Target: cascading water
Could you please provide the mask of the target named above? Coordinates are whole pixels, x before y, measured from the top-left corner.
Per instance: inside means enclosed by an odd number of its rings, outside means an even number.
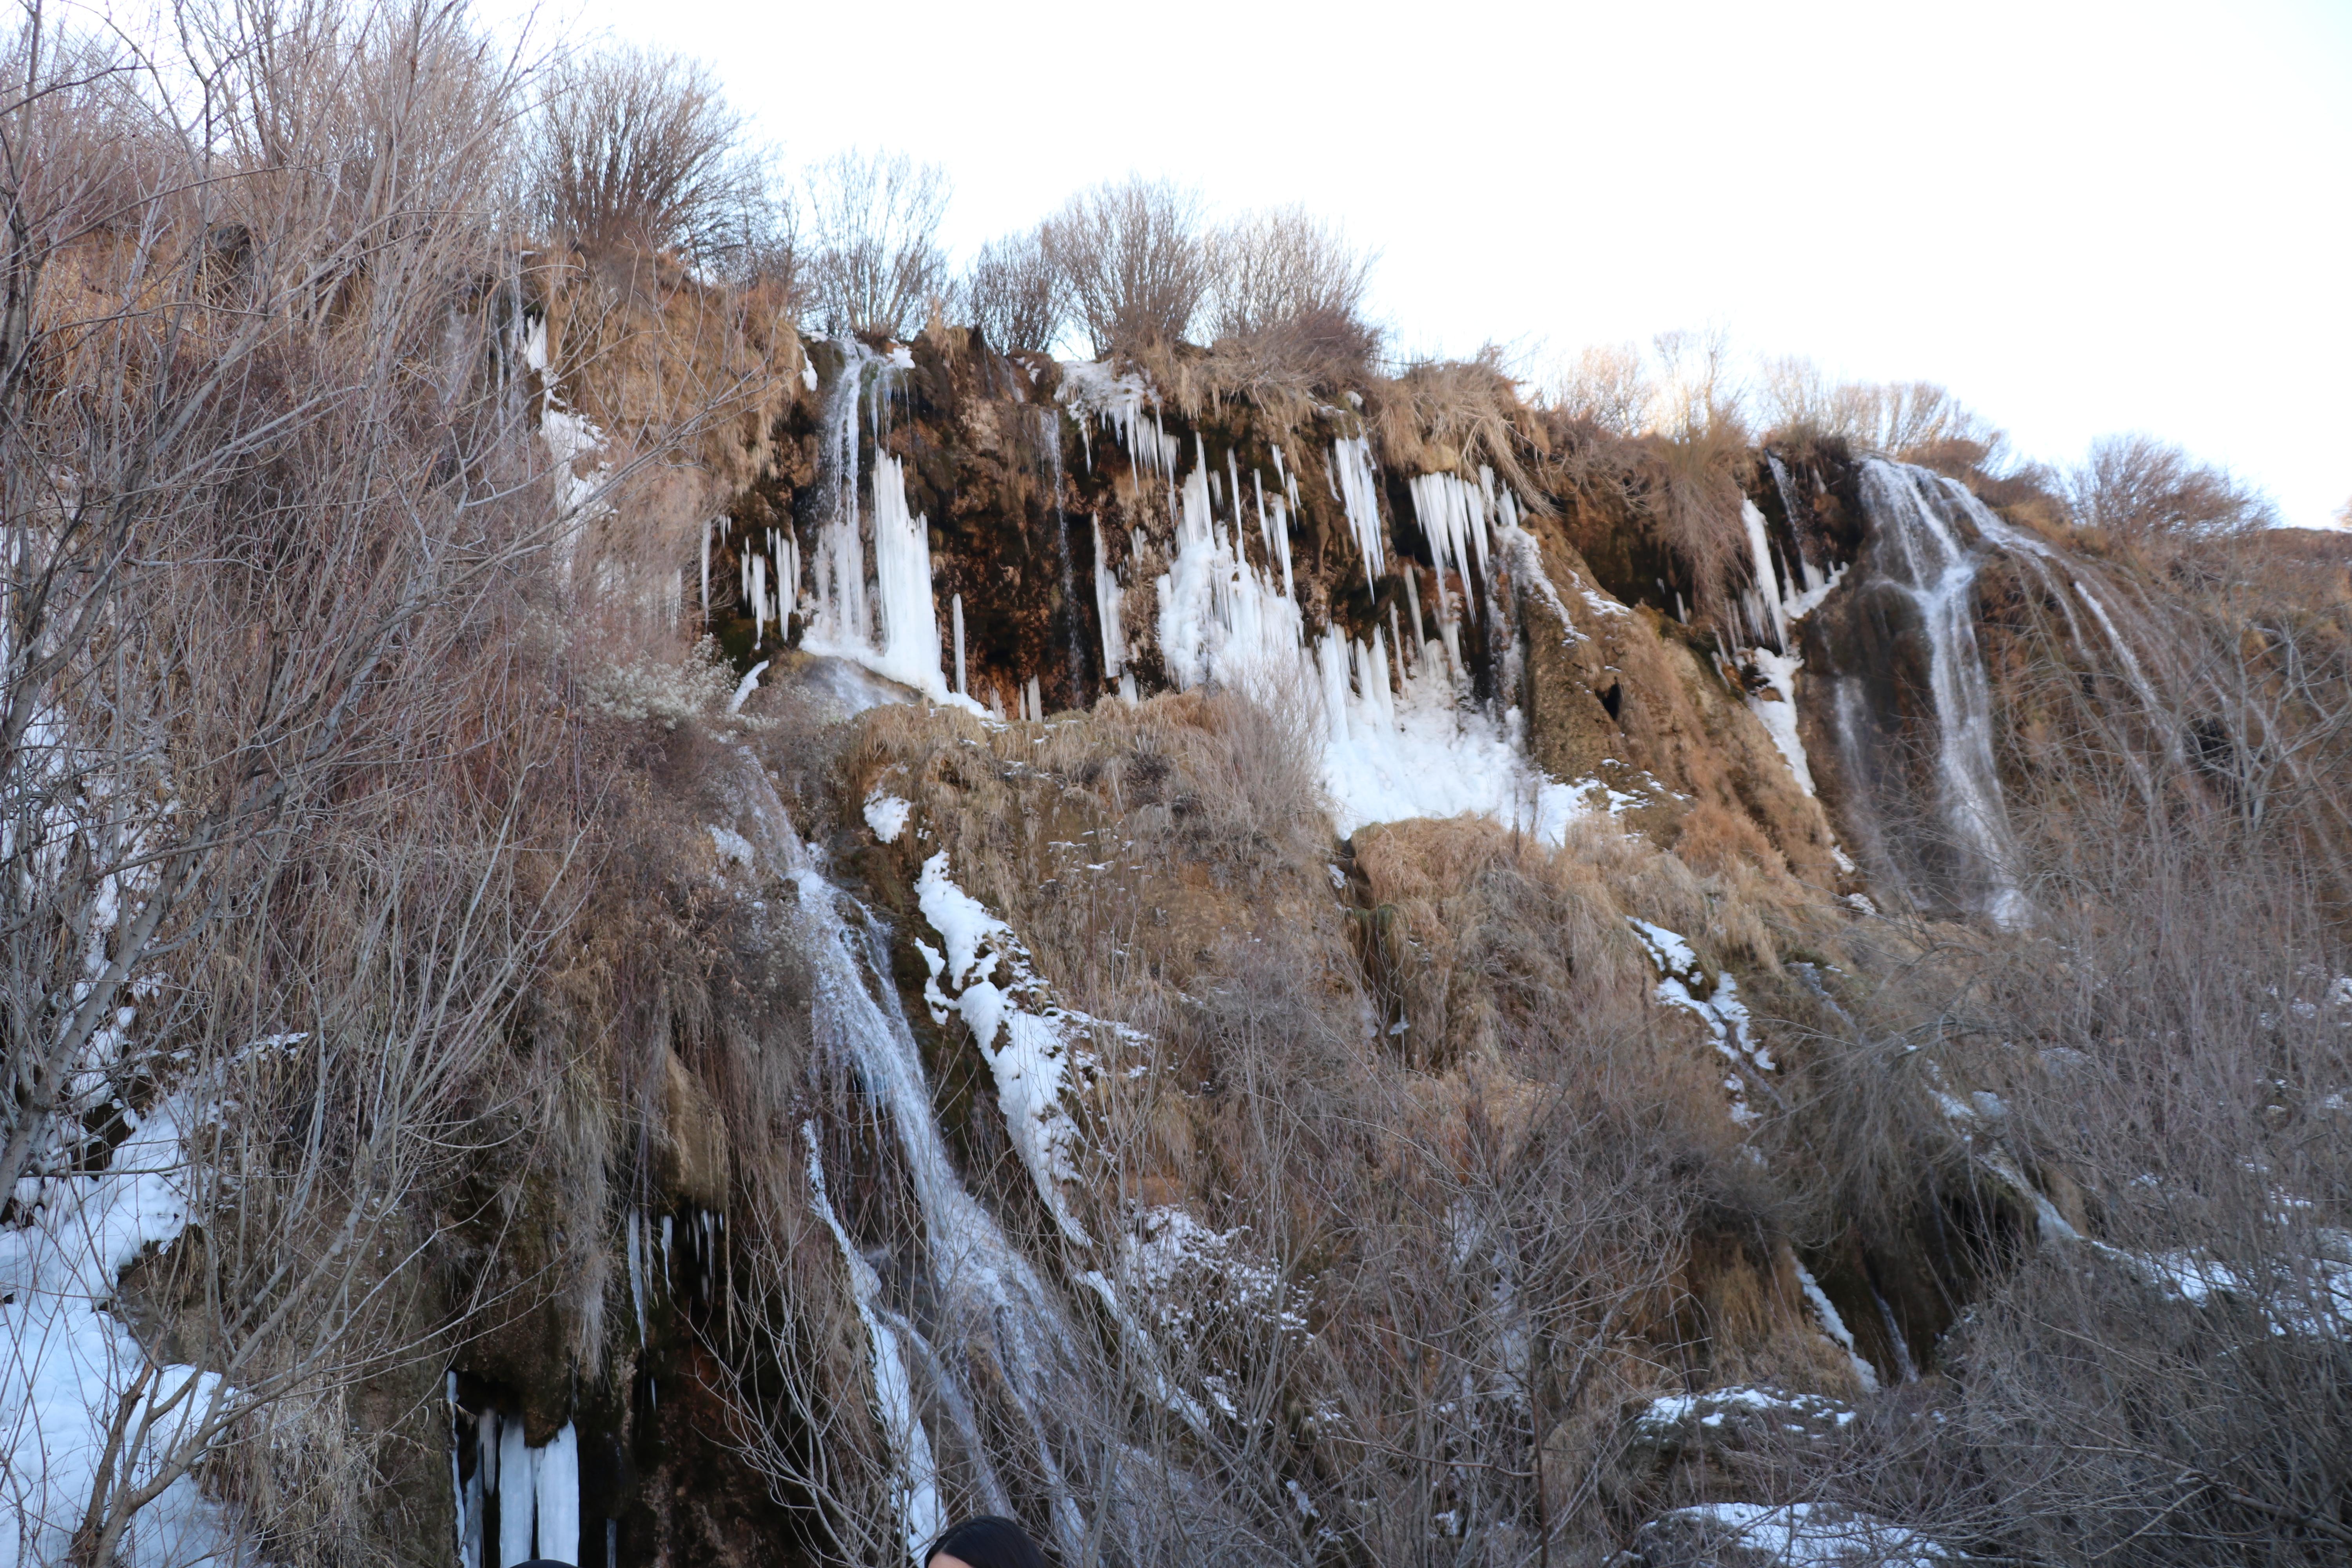
[[[902,1474],[895,1479],[910,1552],[920,1549],[919,1531],[936,1509],[930,1444],[903,1388],[907,1363],[919,1363],[955,1384],[940,1400],[970,1443],[971,1392],[954,1363],[992,1365],[1016,1422],[1028,1429],[1028,1450],[1066,1562],[1082,1561],[1088,1526],[1077,1505],[1087,1465],[1072,1422],[1093,1405],[1076,1339],[1057,1297],[956,1173],[936,1117],[919,1052],[891,983],[887,932],[875,917],[824,878],[790,825],[781,802],[754,766],[745,765],[744,825],[770,870],[798,895],[789,941],[813,976],[813,1030],[817,1048],[848,1064],[890,1123],[923,1237],[926,1290],[919,1314],[911,1301],[890,1303],[880,1281],[853,1267],[861,1314],[871,1326],[879,1399]],[[983,1453],[972,1451],[981,1497],[993,1503],[1004,1495]],[[918,1317],[929,1320],[929,1338],[911,1331]]]
[[[1842,783],[1838,800],[1851,834],[1880,879],[1925,903],[1959,908],[2011,926],[2029,919],[2032,908],[2017,883],[2009,823],[1993,756],[1990,687],[1974,630],[1973,593],[1985,543],[2011,545],[2014,533],[1963,486],[1923,468],[1874,458],[1863,464],[1860,489],[1870,532],[1853,584],[1830,611],[1807,622],[1807,665],[1827,678],[1831,699],[1825,713]]]
[[[1047,477],[1057,536],[1070,698],[1073,704],[1083,707],[1087,700],[1087,689],[1084,679],[1079,604],[1076,595],[1074,563],[1066,514],[1063,504],[1062,414],[1057,406],[1040,409],[1041,439],[1048,460]]]

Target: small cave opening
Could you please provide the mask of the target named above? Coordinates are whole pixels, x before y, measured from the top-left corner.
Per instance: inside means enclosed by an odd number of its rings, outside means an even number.
[[[1599,693],[1599,700],[1613,723],[1620,721],[1622,701],[1622,682],[1612,681],[1605,690]]]

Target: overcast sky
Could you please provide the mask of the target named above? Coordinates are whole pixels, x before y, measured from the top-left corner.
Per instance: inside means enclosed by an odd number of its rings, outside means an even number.
[[[772,0],[571,0],[569,28],[700,56],[791,159],[815,159],[845,146],[893,147],[946,166],[957,187],[950,237],[960,249],[1035,221],[1077,185],[1137,172],[1197,184],[1223,208],[1303,200],[1380,251],[1375,299],[1401,349],[1455,354],[1497,340],[1535,370],[1548,354],[1680,327],[1722,326],[1750,354],[1805,354],[1843,376],[1937,380],[2004,426],[2025,455],[2068,463],[2099,433],[2146,428],[2267,487],[2293,522],[2324,524],[2352,490],[2352,0],[1948,4],[1412,5],[935,3],[780,5]]]

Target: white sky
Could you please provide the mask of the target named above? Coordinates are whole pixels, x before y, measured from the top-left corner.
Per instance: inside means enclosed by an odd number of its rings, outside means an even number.
[[[1460,354],[1502,341],[1532,370],[1550,353],[1712,323],[1753,354],[1806,353],[1841,376],[1937,380],[2006,427],[2026,456],[2072,462],[2097,433],[2147,428],[2270,489],[2291,522],[2320,526],[2352,496],[2352,0],[1800,4],[1325,5],[1219,0],[1161,6],[1072,2],[780,5],[772,0],[572,0],[572,28],[702,57],[790,159],[812,160],[846,145],[897,148],[947,167],[958,191],[949,237],[960,249],[1039,218],[1077,185],[1137,171],[1199,184],[1223,208],[1303,200],[1381,252],[1374,294],[1401,349]]]

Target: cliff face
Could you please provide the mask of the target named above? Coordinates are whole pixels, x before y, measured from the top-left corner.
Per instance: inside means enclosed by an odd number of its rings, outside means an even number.
[[[2122,1199],[2058,1126],[2094,1015],[2027,1011],[2021,974],[2073,976],[2119,910],[2077,898],[2081,848],[2179,824],[2280,822],[2324,912],[2340,897],[2344,557],[2319,545],[2137,554],[1984,500],[1962,480],[1824,443],[1620,442],[1530,409],[1491,371],[1441,366],[1318,403],[1161,391],[1139,369],[1001,355],[954,327],[904,343],[811,341],[695,298],[686,281],[587,261],[532,285],[540,430],[583,489],[576,537],[604,596],[578,624],[637,661],[592,702],[616,803],[573,952],[553,963],[516,1048],[545,1075],[431,1258],[418,1317],[455,1316],[445,1385],[389,1389],[385,1409],[444,1403],[455,1468],[397,1468],[370,1548],[488,1568],[568,1548],[585,1564],[898,1560],[951,1514],[1013,1511],[1066,1563],[1524,1561],[1640,1550],[1660,1565],[1717,1549],[1703,1504],[1826,1496],[1948,1522],[1942,1454],[1906,1425],[1924,1406],[1969,1408],[1955,1325],[2059,1237],[2094,1237]],[[690,441],[632,447],[650,406],[734,377],[755,388]],[[2328,915],[2296,955],[2326,996]],[[443,1430],[413,1415],[378,1434],[431,1451]]]

